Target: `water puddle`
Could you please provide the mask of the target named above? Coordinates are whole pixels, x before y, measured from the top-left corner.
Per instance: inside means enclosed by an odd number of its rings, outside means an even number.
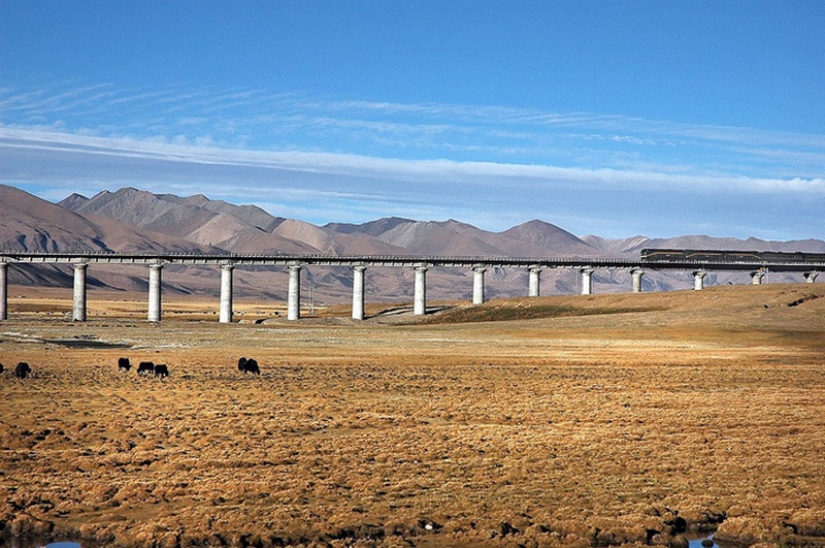
[[[719,548],[719,544],[717,544],[713,538],[713,534],[709,535],[711,536],[693,539],[689,539],[689,544],[688,548]]]
[[[38,541],[31,539],[11,539],[4,542],[0,540],[0,546],[11,548],[86,548],[81,543],[72,541],[60,541],[47,543]]]

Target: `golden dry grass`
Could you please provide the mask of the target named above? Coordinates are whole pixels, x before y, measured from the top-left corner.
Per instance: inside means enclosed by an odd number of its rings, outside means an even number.
[[[0,519],[3,535],[75,536],[121,546],[542,546],[679,545],[677,518],[684,518],[691,531],[718,529],[717,537],[746,544],[823,545],[825,534],[825,285],[804,285],[712,288],[699,292],[555,297],[494,301],[474,310],[463,304],[428,320],[378,313],[389,306],[369,305],[367,322],[349,321],[347,307],[334,308],[297,323],[274,317],[280,303],[236,303],[242,320],[269,318],[265,323],[217,324],[215,303],[190,300],[165,303],[164,322],[148,324],[142,297],[90,293],[88,323],[66,322],[70,303],[59,292],[21,297],[20,288],[12,289],[10,321],[0,323],[0,361],[8,367],[24,360],[33,365],[35,377],[21,381],[6,372],[0,380]],[[161,380],[116,370],[120,355],[169,364],[172,377]],[[259,359],[262,376],[244,376],[233,366],[241,355]],[[520,317],[511,321],[446,322],[456,313],[465,319]]]

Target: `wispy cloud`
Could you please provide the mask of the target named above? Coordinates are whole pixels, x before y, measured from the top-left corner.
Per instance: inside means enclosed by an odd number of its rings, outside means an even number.
[[[610,115],[547,112],[498,106],[414,104],[327,99],[252,89],[115,89],[112,85],[63,84],[31,90],[0,88],[0,176],[4,181],[37,188],[42,195],[126,185],[161,191],[202,192],[230,201],[266,203],[275,214],[307,214],[307,220],[366,220],[382,215],[476,219],[493,229],[513,220],[548,216],[615,227],[626,214],[645,215],[651,224],[667,217],[664,208],[681,208],[695,217],[719,215],[725,204],[749,195],[751,202],[770,196],[768,207],[791,210],[804,201],[799,221],[825,200],[825,136],[716,126],[682,124]],[[593,202],[595,197],[621,197],[613,201]],[[625,209],[611,213],[611,205]]]
[[[594,157],[604,167],[617,167],[615,158],[619,155],[624,166],[639,154],[645,163],[683,163],[682,158],[691,156],[695,173],[721,151],[730,157],[731,169],[740,173],[745,166],[754,165],[752,175],[768,170],[780,176],[792,176],[796,158],[824,155],[825,136],[708,125],[684,124],[619,116],[582,113],[555,113],[514,107],[398,103],[324,99],[252,89],[195,89],[128,90],[106,85],[57,86],[18,91],[10,87],[0,91],[0,104],[5,124],[53,123],[74,132],[81,129],[103,136],[153,137],[152,133],[178,134],[192,141],[208,136],[213,142],[270,150],[292,146],[305,149],[315,143],[320,150],[343,149],[369,155],[387,155],[386,146],[402,147],[404,157],[426,158],[438,152],[458,160],[487,160],[528,163],[566,162],[571,165],[579,157]],[[748,162],[736,161],[746,155]]]
[[[117,179],[117,172],[106,173],[105,169],[121,170],[118,159],[142,160],[147,173],[164,173],[156,166],[161,163],[180,164],[190,169],[194,166],[239,167],[375,179],[405,181],[427,184],[451,183],[477,187],[489,185],[540,189],[550,184],[557,188],[631,190],[653,189],[705,193],[730,192],[790,192],[825,193],[825,178],[760,178],[732,175],[675,174],[664,172],[607,168],[566,167],[495,162],[459,161],[446,159],[420,160],[385,158],[343,153],[290,151],[267,151],[201,146],[195,143],[164,140],[102,137],[40,129],[4,127],[0,129],[0,144],[7,159],[13,159],[15,153],[63,153],[72,157],[71,161],[84,165],[83,171],[99,170],[104,177]],[[20,177],[23,173],[13,173],[14,166],[12,161],[4,175],[10,178]],[[105,161],[96,162],[95,157],[106,157]]]
[[[23,159],[36,155],[52,157],[38,171],[38,178],[57,180],[69,176],[72,181],[85,175],[100,180],[117,181],[127,177],[148,182],[193,175],[209,180],[222,173],[235,177],[244,172],[245,183],[252,186],[276,178],[288,180],[298,174],[312,174],[316,179],[315,184],[339,196],[351,196],[352,180],[358,180],[360,188],[397,183],[414,183],[419,190],[430,188],[439,189],[446,185],[470,194],[505,188],[528,192],[605,190],[614,191],[680,192],[693,194],[746,193],[800,193],[825,196],[825,178],[803,179],[758,178],[735,175],[701,175],[606,168],[567,167],[470,161],[393,159],[342,153],[230,149],[189,143],[91,136],[38,129],[2,128],[0,132],[0,149],[6,159],[5,176],[12,180],[23,180],[29,167]],[[305,192],[304,187],[296,186],[294,191]],[[247,170],[236,173],[232,168]]]

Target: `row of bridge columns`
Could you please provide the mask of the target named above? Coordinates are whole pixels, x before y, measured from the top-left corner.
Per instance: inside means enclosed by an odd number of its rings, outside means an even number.
[[[88,263],[81,262],[74,264],[72,320],[86,322],[87,280]],[[162,264],[150,264],[148,290],[148,322],[160,322],[162,315]],[[233,278],[234,264],[223,264],[221,268],[219,323],[230,323],[233,319]],[[353,271],[352,318],[359,320],[364,320],[366,265],[355,265]],[[296,320],[300,318],[300,283],[301,265],[290,265],[287,306],[287,320]],[[426,281],[427,265],[415,266],[414,296],[413,311],[414,315],[424,315],[426,311]],[[488,266],[478,265],[473,268],[473,287],[472,302],[477,305],[485,303],[485,276]],[[8,263],[0,261],[0,320],[6,320],[8,316],[7,304],[8,284]],[[541,267],[530,267],[528,297],[540,297],[540,281]],[[595,268],[588,266],[580,269],[581,281],[581,295],[592,295],[592,276]],[[644,272],[640,267],[631,270],[633,292],[641,292]],[[695,290],[702,290],[707,272],[702,269],[692,272]],[[750,273],[754,285],[762,284],[766,271],[761,269]],[[815,271],[805,273],[806,283],[814,283],[819,273]]]

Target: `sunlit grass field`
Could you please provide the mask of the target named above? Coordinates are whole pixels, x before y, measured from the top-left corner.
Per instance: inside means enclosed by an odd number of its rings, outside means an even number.
[[[423,318],[380,313],[403,305],[369,304],[366,322],[352,321],[346,306],[315,310],[297,323],[284,320],[283,303],[237,302],[235,324],[218,324],[216,301],[191,299],[164,302],[164,321],[147,323],[143,297],[90,293],[88,323],[71,323],[69,294],[13,287],[9,320],[0,324],[0,359],[7,371],[0,376],[0,535],[87,539],[111,546],[569,546],[672,545],[716,531],[715,538],[743,544],[825,545],[825,285],[717,287],[698,292],[554,297],[493,301],[481,306],[441,302],[446,310]],[[170,378],[136,375],[138,361],[168,364]],[[240,356],[257,358],[262,375],[241,374],[235,365]],[[20,381],[8,372],[20,360],[32,364],[33,377]],[[135,367],[127,373],[116,368],[119,356],[129,357]]]

